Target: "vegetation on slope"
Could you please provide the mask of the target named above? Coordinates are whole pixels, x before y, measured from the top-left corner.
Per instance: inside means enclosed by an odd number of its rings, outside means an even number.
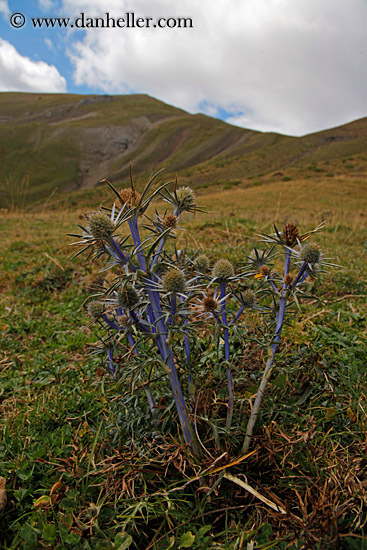
[[[0,195],[1,207],[9,207],[23,178],[29,179],[25,201],[30,204],[77,190],[95,188],[101,179],[107,178],[112,182],[128,177],[130,160],[134,165],[134,170],[145,182],[158,165],[166,168],[167,178],[174,177],[178,170],[184,182],[196,188],[206,186],[240,186],[259,185],[280,179],[307,177],[323,174],[331,178],[341,173],[359,177],[366,173],[367,118],[337,128],[299,138],[246,130],[203,115],[192,115],[145,95],[111,96],[84,96],[60,94],[1,93],[0,98]]]

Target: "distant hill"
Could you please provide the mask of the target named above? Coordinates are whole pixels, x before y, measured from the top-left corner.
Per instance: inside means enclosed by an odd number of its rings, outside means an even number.
[[[204,115],[192,115],[145,95],[110,96],[106,95],[90,96],[54,94],[0,93],[0,206],[6,207],[7,194],[25,178],[29,178],[27,202],[45,200],[52,193],[89,189],[97,186],[100,179],[106,178],[114,182],[126,180],[129,170],[129,161],[133,162],[134,174],[142,178],[165,166],[167,178],[178,172],[185,182],[197,187],[246,185],[259,184],[270,178],[290,178],[320,171],[328,173],[337,170],[346,171],[346,160],[357,157],[358,173],[362,174],[367,165],[367,117],[333,129],[299,138],[238,128]]]

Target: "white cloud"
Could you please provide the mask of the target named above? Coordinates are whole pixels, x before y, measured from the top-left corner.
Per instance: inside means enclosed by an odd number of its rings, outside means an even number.
[[[8,5],[7,0],[0,0],[0,15],[1,13],[4,17],[8,17],[10,15],[10,11]]]
[[[44,41],[48,49],[53,52],[57,50],[56,49],[54,43],[49,38],[45,38]]]
[[[0,91],[48,92],[53,93],[59,92],[61,93],[66,91],[66,82],[65,78],[61,76],[56,67],[49,65],[42,61],[35,61],[23,56],[8,42],[0,38]]]
[[[53,0],[38,0],[38,2],[40,6],[43,10],[49,10],[53,8],[55,8],[55,4],[54,4]]]
[[[144,92],[193,112],[206,104],[209,115],[220,109],[228,112],[228,121],[255,129],[276,131],[298,135],[336,125],[365,115],[367,110],[365,95],[367,87],[365,14],[366,0],[296,0],[215,0],[182,0],[178,3],[156,0],[153,6],[150,0],[109,0],[108,9],[98,0],[63,0],[63,11],[70,16],[84,12],[86,17],[106,14],[123,17],[126,12],[134,12],[137,17],[192,17],[194,28],[180,29],[126,29],[88,29],[81,39],[75,30],[70,51],[76,84],[85,85],[110,93]]]

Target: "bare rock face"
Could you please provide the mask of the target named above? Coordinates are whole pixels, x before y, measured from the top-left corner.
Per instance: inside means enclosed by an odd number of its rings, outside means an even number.
[[[131,120],[129,126],[106,126],[83,128],[80,133],[79,144],[80,149],[79,174],[77,186],[87,188],[93,187],[110,172],[111,164],[118,162],[122,157],[130,155],[136,148],[143,133],[151,127],[152,125],[146,117],[140,117]]]

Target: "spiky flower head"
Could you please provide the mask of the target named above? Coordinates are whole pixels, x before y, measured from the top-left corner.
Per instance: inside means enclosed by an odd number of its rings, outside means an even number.
[[[102,317],[105,308],[103,303],[98,301],[92,301],[88,303],[87,308],[87,312],[90,317],[95,320],[96,319]]]
[[[168,214],[163,217],[163,224],[165,228],[176,228],[177,222],[177,217],[173,214]]]
[[[218,279],[221,281],[225,281],[234,276],[234,270],[233,266],[230,261],[229,261],[225,259],[219,259],[215,264],[213,268],[213,277]]]
[[[129,323],[129,317],[127,315],[123,315],[119,317],[119,324],[122,326],[127,326]]]
[[[305,233],[300,235],[297,227],[294,223],[286,224],[283,229],[280,233],[274,224],[275,233],[271,234],[262,234],[261,236],[263,241],[270,243],[286,246],[292,247],[296,245],[298,241],[302,242],[309,238],[313,234],[321,230],[325,224],[325,222],[323,222],[314,229]]]
[[[284,242],[287,246],[292,247],[296,245],[300,237],[299,230],[296,224],[292,223],[289,223],[284,226],[282,233],[283,238]]]
[[[198,271],[203,272],[207,271],[209,267],[209,261],[208,257],[204,254],[201,254],[195,259],[194,264]]]
[[[183,187],[177,188],[177,180],[174,187],[172,192],[166,188],[160,191],[159,192],[164,201],[170,203],[174,208],[173,214],[178,217],[179,217],[183,211],[192,212],[201,211],[197,206],[194,191],[189,187]]]
[[[202,302],[202,306],[203,310],[207,313],[214,313],[218,308],[218,301],[212,296],[209,295],[203,299]]]
[[[241,298],[242,304],[247,308],[251,308],[255,306],[256,304],[256,297],[254,293],[251,289],[247,289],[246,291],[242,293]]]
[[[195,206],[195,195],[193,191],[190,187],[186,186],[187,187],[181,187],[176,190],[176,193],[177,197],[181,204],[186,206],[186,208],[181,207],[182,210],[188,209],[189,206],[191,208]]]
[[[284,280],[284,284],[288,286],[291,286],[294,280],[294,278],[292,274],[289,273],[285,276]]]
[[[119,290],[117,294],[117,298],[118,302],[123,308],[127,309],[131,309],[138,304],[140,300],[137,292],[135,288],[129,283],[122,286]]]
[[[287,273],[287,274],[284,278],[284,284],[288,286],[291,286],[294,280],[294,278],[292,274],[291,273]]]
[[[122,202],[122,204],[120,200],[117,200],[117,203],[120,208],[125,204],[128,207],[136,206],[138,204],[141,197],[140,193],[130,188],[124,188],[119,192]]]
[[[311,242],[304,245],[300,253],[300,258],[305,262],[310,265],[314,265],[314,264],[318,263],[321,257],[321,252],[320,248],[318,244],[314,242]]]
[[[268,275],[270,270],[268,266],[266,265],[262,265],[260,269],[262,275],[264,275],[266,277]]]
[[[185,289],[185,278],[184,273],[180,270],[174,268],[170,268],[165,274],[163,278],[163,288],[166,292],[173,293],[183,293]]]
[[[219,290],[214,288],[210,288],[205,292],[203,292],[203,297],[200,299],[196,299],[194,309],[197,313],[199,317],[210,318],[212,317],[217,318],[217,316],[221,307],[226,300],[227,296],[220,298]]]
[[[115,225],[111,218],[107,215],[102,212],[94,212],[88,216],[88,230],[91,235],[97,240],[104,240],[109,238],[113,233],[115,229]]]

